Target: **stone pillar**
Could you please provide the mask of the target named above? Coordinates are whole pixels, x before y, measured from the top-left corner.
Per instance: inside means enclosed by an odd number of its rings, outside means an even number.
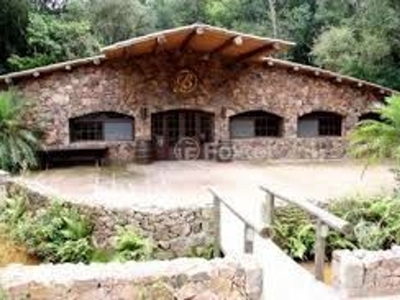
[[[217,142],[221,140],[225,141],[230,139],[229,126],[229,117],[226,116],[225,118],[220,116],[221,115],[216,114],[215,117],[215,134],[214,138],[215,142]]]
[[[350,114],[349,115],[343,118],[342,123],[342,135],[345,136],[354,128],[358,121],[358,117],[356,115]]]
[[[297,115],[290,115],[292,116],[285,117],[283,123],[283,128],[284,138],[296,138],[297,136]]]
[[[154,160],[153,153],[151,138],[151,113],[147,107],[142,107],[135,116],[135,162],[142,164],[149,164]]]
[[[143,112],[145,111],[138,111],[140,112],[135,115],[135,138],[137,139],[146,140],[150,140],[151,138],[151,115],[149,111]]]

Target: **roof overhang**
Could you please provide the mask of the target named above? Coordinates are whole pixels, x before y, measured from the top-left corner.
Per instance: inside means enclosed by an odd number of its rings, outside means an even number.
[[[211,55],[217,54],[235,61],[253,60],[259,60],[266,56],[269,56],[277,52],[285,51],[295,44],[287,41],[256,36],[242,33],[221,28],[203,24],[195,24],[162,31],[120,42],[101,49],[107,58],[114,58],[136,56],[147,54],[157,53],[161,51],[191,51]]]
[[[344,75],[334,72],[326,70],[316,67],[305,65],[285,60],[269,57],[263,58],[264,65],[271,67],[276,67],[285,68],[293,71],[317,77],[328,79],[333,81],[337,83],[345,83],[354,86],[358,88],[368,88],[378,90],[380,94],[384,95],[388,95],[397,94],[397,91],[386,87],[353,77]]]

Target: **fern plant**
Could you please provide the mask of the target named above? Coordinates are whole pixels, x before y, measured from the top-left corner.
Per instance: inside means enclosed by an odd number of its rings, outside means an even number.
[[[113,260],[121,261],[121,262],[133,260],[136,261],[140,261],[149,260],[153,256],[154,248],[150,240],[144,238],[136,232],[133,228],[127,227],[124,228],[120,227],[115,238],[115,244],[114,246],[115,250],[115,254]]]
[[[39,144],[38,137],[38,130],[27,125],[25,121],[27,112],[28,105],[25,99],[21,98],[17,93],[10,91],[6,92],[0,92],[0,168],[12,172],[17,172],[25,168],[30,168],[36,166],[37,164],[36,150]]]
[[[363,120],[353,129],[349,136],[350,143],[349,144],[350,154],[357,158],[367,159],[368,162],[372,162],[379,161],[386,158],[393,159],[399,164],[400,160],[400,95],[395,95],[386,99],[384,104],[378,105],[375,110],[380,116],[380,120]]]

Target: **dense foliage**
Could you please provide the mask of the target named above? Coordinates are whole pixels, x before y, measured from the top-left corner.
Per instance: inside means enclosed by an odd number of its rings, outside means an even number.
[[[380,120],[363,120],[354,128],[350,134],[350,153],[357,158],[365,158],[371,161],[377,161],[387,158],[395,160],[398,166],[400,162],[400,96],[396,95],[386,99],[386,103],[380,104],[376,107],[376,113],[380,116]]]
[[[351,249],[360,248],[372,250],[386,249],[390,248],[392,244],[400,244],[400,199],[393,197],[383,197],[378,196],[369,198],[351,198],[334,201],[327,205],[327,209],[336,215],[351,223],[354,227],[354,235],[346,237],[336,231],[330,230],[327,240],[327,254],[331,255],[332,251],[336,249]],[[277,211],[274,241],[292,257],[299,260],[308,260],[312,258],[314,254],[315,236],[314,220],[303,211],[293,206],[286,206]]]
[[[100,46],[157,30],[200,22],[267,36],[274,36],[295,41],[297,45],[286,56],[300,63],[315,64],[337,71],[400,89],[400,37],[398,33],[400,29],[400,2],[393,0],[243,0],[0,0],[0,72],[23,69],[58,61],[89,55],[98,51]]]
[[[26,115],[28,102],[16,93],[11,91],[9,92],[0,92],[0,169],[7,170],[11,172],[16,172],[21,170],[21,169],[33,167],[37,164],[36,151],[38,144],[38,128],[34,128],[26,123]]]
[[[76,263],[80,262],[87,263],[94,261],[106,262],[111,261],[146,260],[152,257],[154,249],[151,243],[130,228],[121,228],[115,237],[115,246],[111,249],[99,249],[94,245],[92,236],[93,224],[88,218],[80,213],[75,209],[66,207],[60,202],[55,202],[50,206],[35,212],[30,212],[27,208],[27,200],[26,196],[22,194],[18,194],[11,199],[5,199],[2,203],[0,209],[0,230],[22,246],[27,249],[28,253],[44,262],[60,263],[67,262]]]

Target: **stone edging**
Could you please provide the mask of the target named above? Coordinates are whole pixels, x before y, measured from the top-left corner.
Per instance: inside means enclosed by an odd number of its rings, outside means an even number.
[[[181,299],[209,300],[216,299],[240,299],[257,300],[261,299],[262,289],[262,268],[249,256],[244,256],[237,259],[230,258],[207,260],[195,258],[190,259],[184,258],[168,261],[135,262],[81,265],[68,264],[32,266],[12,265],[0,270],[0,284],[5,293],[12,299],[50,300],[59,299],[71,300],[76,299],[119,299],[123,300],[134,299],[162,299],[166,300]]]
[[[382,296],[400,294],[400,246],[394,246],[389,250],[370,251],[364,250],[342,250],[334,251],[333,256],[333,283],[335,288],[339,291],[341,295],[347,298],[360,297]]]

